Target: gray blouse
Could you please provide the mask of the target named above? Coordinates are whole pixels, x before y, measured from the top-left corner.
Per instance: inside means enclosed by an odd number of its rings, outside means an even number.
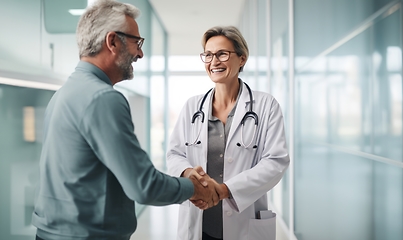
[[[241,85],[239,90],[235,105],[229,114],[225,125],[216,117],[212,115],[212,105],[213,97],[210,98],[210,110],[208,114],[208,142],[207,165],[207,174],[219,184],[223,183],[224,157],[227,139],[238,102],[240,96],[242,91]],[[217,205],[203,212],[203,232],[215,238],[223,238],[223,230],[222,207],[222,202],[220,201]],[[214,88],[211,95],[214,96],[215,90]]]

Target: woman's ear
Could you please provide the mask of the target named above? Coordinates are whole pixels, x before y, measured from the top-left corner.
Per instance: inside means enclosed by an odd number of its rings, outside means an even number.
[[[246,57],[247,56],[243,55],[239,58],[241,58],[241,64],[240,62],[241,66],[241,67],[245,65],[246,63]]]

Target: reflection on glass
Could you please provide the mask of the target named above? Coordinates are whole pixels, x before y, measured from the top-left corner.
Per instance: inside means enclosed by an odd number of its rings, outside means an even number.
[[[37,229],[31,225],[31,218],[33,210],[35,195],[35,190],[39,177],[39,168],[38,166],[42,144],[42,130],[44,110],[54,91],[11,86],[5,85],[0,85],[0,131],[1,135],[0,142],[0,176],[3,178],[0,182],[0,190],[2,193],[0,196],[0,216],[0,239],[14,240],[19,239],[33,239]]]
[[[394,240],[403,239],[402,225],[403,221],[403,188],[402,153],[402,79],[401,72],[402,56],[400,35],[401,31],[401,10],[378,18],[366,29],[347,41],[325,54],[313,58],[298,69],[296,74],[297,98],[296,136],[295,171],[295,233],[298,239],[355,239]],[[303,62],[298,60],[298,55],[295,62]]]

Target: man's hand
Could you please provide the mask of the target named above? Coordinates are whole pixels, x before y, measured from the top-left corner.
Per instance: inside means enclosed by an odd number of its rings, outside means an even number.
[[[195,197],[195,195],[190,198],[190,201],[197,207],[204,210],[214,206],[218,204],[218,201],[222,200],[229,197],[230,196],[228,187],[223,183],[224,184],[219,184],[207,174],[205,172],[201,166],[197,166],[194,168],[189,168],[184,170],[181,176],[183,177],[192,178],[190,177],[197,179],[204,187],[209,188],[211,192],[216,194],[217,195],[219,200],[216,202],[213,201],[213,204],[212,204],[205,200],[200,198],[199,199]],[[196,185],[195,188],[196,190]]]
[[[212,181],[216,182],[212,179],[210,178],[205,182],[209,182],[205,188],[194,175],[190,175],[189,178],[193,183],[194,185],[194,193],[192,197],[190,199],[192,202],[201,200],[205,204],[201,204],[201,207],[197,206],[200,208],[204,210],[206,209],[217,205],[220,199],[215,189],[215,185]]]
[[[188,168],[184,170],[181,176],[184,177],[189,178],[190,176],[194,176],[203,186],[207,186],[207,182],[206,182],[204,177],[206,174],[208,178],[210,178],[205,172],[201,166],[197,166],[194,168]]]
[[[209,177],[209,179],[207,179],[208,185],[209,186],[214,186],[214,190],[215,190],[219,197],[219,200],[222,200],[229,197],[230,196],[228,187],[223,183],[224,184],[219,184],[213,179]],[[191,200],[192,203],[197,207],[204,210],[208,208],[209,208],[208,203],[202,200]],[[207,173],[206,176],[208,176]]]

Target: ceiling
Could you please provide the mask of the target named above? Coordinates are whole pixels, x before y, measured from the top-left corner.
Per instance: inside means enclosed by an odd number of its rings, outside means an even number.
[[[149,0],[159,18],[162,22],[169,35],[169,55],[198,55],[202,50],[201,39],[205,31],[214,26],[226,26],[230,25],[239,26],[241,16],[244,6],[245,0],[159,0]]]

